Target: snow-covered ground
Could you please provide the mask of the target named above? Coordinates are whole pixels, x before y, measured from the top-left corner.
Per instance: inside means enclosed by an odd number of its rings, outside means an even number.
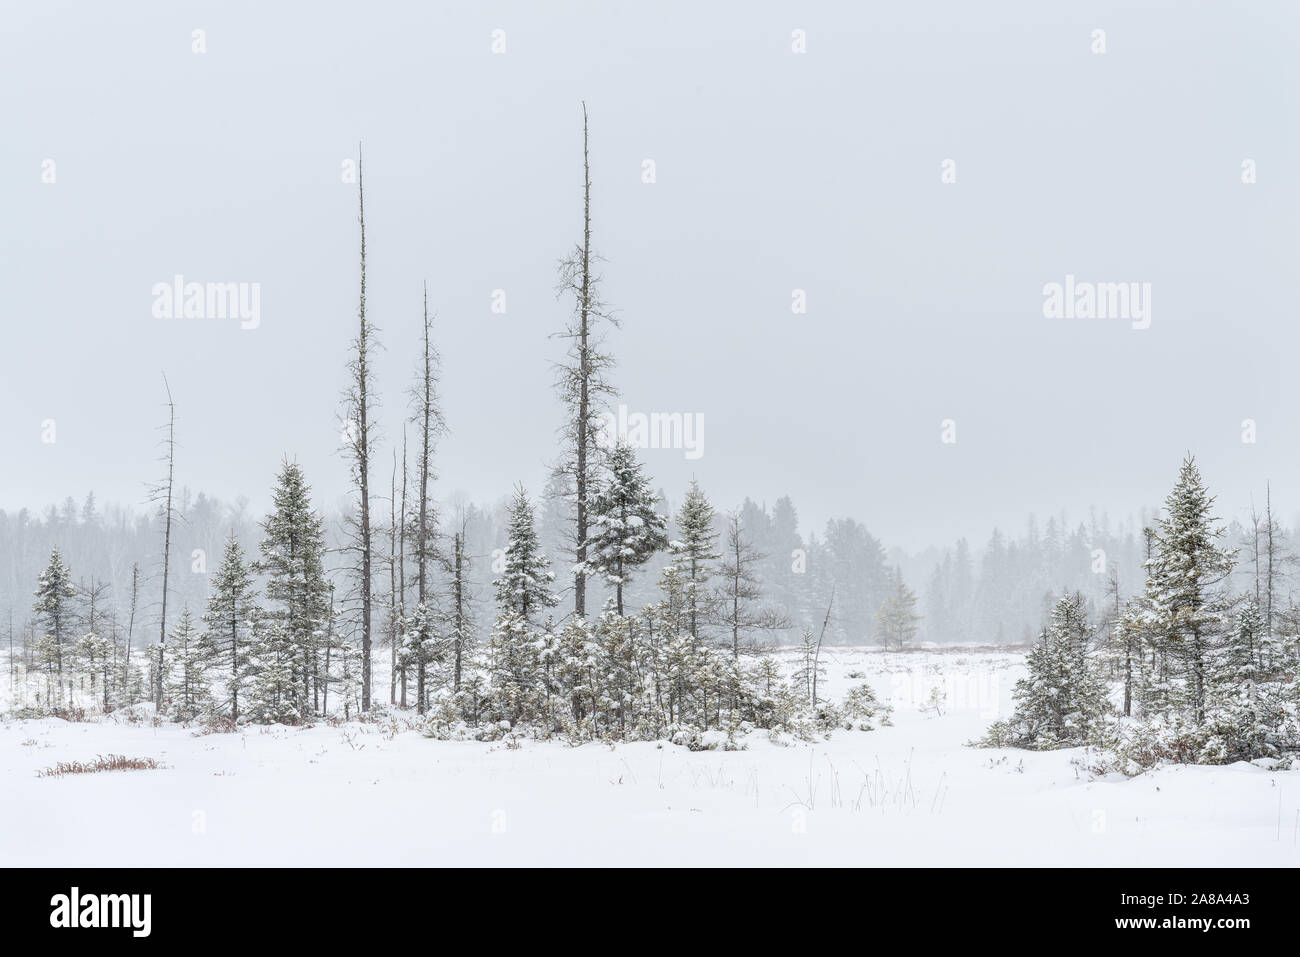
[[[837,701],[860,674],[895,705],[892,726],[869,732],[836,732],[830,740],[781,746],[753,733],[746,750],[693,752],[665,743],[572,746],[524,740],[519,745],[437,741],[382,723],[241,729],[237,734],[201,734],[198,729],[112,721],[10,720],[0,722],[0,865],[91,866],[179,865],[977,865],[1300,865],[1300,771],[1272,772],[1249,766],[1167,768],[1138,777],[1093,780],[1070,764],[1075,751],[1036,753],[966,747],[1009,704],[1011,687],[1024,670],[1019,652],[989,649],[954,649],[888,653],[872,649],[831,649],[825,691]],[[109,753],[156,758],[164,768],[38,778],[43,768]],[[924,705],[936,685],[947,694],[941,715]]]

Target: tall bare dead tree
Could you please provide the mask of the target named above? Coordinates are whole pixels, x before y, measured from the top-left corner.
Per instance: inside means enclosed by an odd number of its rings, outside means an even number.
[[[388,625],[391,661],[390,674],[390,704],[396,704],[396,682],[398,649],[402,631],[402,623],[399,613],[399,591],[397,579],[398,569],[398,557],[397,553],[399,530],[402,523],[398,518],[397,471],[397,451],[394,447],[392,474],[390,485],[390,535],[388,560],[390,583],[390,601]]]
[[[163,706],[164,680],[164,655],[167,632],[167,607],[169,590],[170,548],[174,510],[173,506],[175,446],[175,405],[165,373],[164,382],[167,394],[168,416],[163,443],[166,477],[152,489],[152,497],[159,505],[164,526],[162,572],[162,588],[159,642],[154,678],[154,707],[160,712]]]
[[[399,514],[401,518],[398,536],[399,543],[398,558],[398,575],[400,584],[399,597],[399,618],[404,622],[406,618],[406,592],[408,584],[405,568],[405,559],[407,551],[407,496],[409,475],[406,432],[404,426],[402,444],[402,481]],[[400,704],[405,709],[407,702],[407,678],[404,656],[400,668],[400,677],[401,683]]]
[[[345,445],[351,461],[352,479],[358,495],[357,514],[350,517],[351,539],[347,550],[357,555],[354,570],[361,609],[361,711],[369,711],[371,706],[371,669],[373,590],[373,542],[369,492],[371,459],[377,437],[373,425],[373,412],[379,403],[373,387],[372,351],[378,348],[376,327],[368,320],[366,310],[366,251],[362,157],[359,145],[357,169],[360,235],[360,293],[357,335],[353,342],[348,370],[351,380],[345,396],[346,416]]]
[[[1295,557],[1285,546],[1282,530],[1274,516],[1271,506],[1271,482],[1266,487],[1266,514],[1265,519],[1266,541],[1265,545],[1266,559],[1265,586],[1266,599],[1265,610],[1266,634],[1272,636],[1274,627],[1274,620],[1278,613],[1275,598],[1277,591],[1277,580],[1283,573],[1283,567],[1295,565]]]
[[[415,506],[414,551],[416,561],[417,603],[427,611],[419,616],[421,630],[430,628],[431,616],[428,612],[431,596],[430,565],[439,559],[437,543],[437,518],[430,494],[431,483],[437,479],[432,464],[437,441],[445,431],[445,423],[439,405],[438,389],[440,370],[440,358],[432,340],[432,319],[429,313],[427,281],[423,293],[422,354],[415,386],[411,391],[412,419],[419,429],[419,447],[417,467],[418,499]],[[427,648],[432,636],[421,633],[418,638],[419,653],[416,662],[417,711],[424,714],[427,698]]]
[[[817,703],[817,683],[820,653],[830,618],[835,594],[835,585],[833,582],[825,615],[818,638],[814,657],[812,673],[812,704],[815,709]]]
[[[472,627],[469,614],[469,594],[467,580],[469,569],[469,560],[465,552],[466,517],[462,511],[459,526],[453,537],[452,578],[453,616],[453,690],[460,690],[464,661],[472,635]]]
[[[1286,567],[1295,565],[1295,556],[1285,547],[1284,536],[1271,508],[1271,482],[1266,487],[1266,507],[1262,517],[1256,510],[1252,502],[1250,515],[1251,529],[1245,541],[1250,556],[1249,561],[1253,566],[1255,599],[1264,614],[1266,634],[1272,635],[1274,620],[1278,613],[1276,604],[1277,584]]]
[[[139,587],[139,563],[133,563],[132,568],[131,593],[128,629],[125,647],[124,663],[122,675],[122,691],[126,691],[129,682],[130,654],[133,641],[134,627],[138,605]]]
[[[584,169],[583,238],[560,263],[558,295],[573,295],[573,317],[559,336],[570,341],[566,360],[558,365],[556,387],[567,412],[561,435],[566,449],[556,470],[571,476],[575,504],[574,553],[574,611],[580,617],[586,614],[585,572],[590,496],[600,456],[600,415],[615,392],[605,375],[613,365],[612,356],[603,350],[602,322],[617,328],[620,322],[600,297],[601,276],[594,270],[599,258],[593,253],[591,238],[591,184],[587,108],[583,101],[583,165]]]

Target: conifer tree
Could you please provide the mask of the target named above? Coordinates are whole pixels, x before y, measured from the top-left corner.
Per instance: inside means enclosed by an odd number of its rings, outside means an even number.
[[[665,517],[657,511],[657,496],[637,461],[635,452],[628,444],[618,443],[608,454],[606,465],[607,477],[598,487],[590,503],[590,522],[584,572],[600,576],[615,587],[615,609],[619,616],[624,615],[624,586],[634,570],[647,562],[655,553],[668,547]]]
[[[244,712],[251,721],[259,723],[298,724],[305,716],[305,696],[295,671],[296,656],[291,629],[285,618],[268,618],[254,631],[248,653],[244,684],[246,703]]]
[[[519,486],[510,507],[503,572],[494,582],[498,612],[489,649],[493,704],[498,714],[514,724],[528,716],[535,704],[540,670],[537,620],[540,613],[558,604],[558,598],[549,588],[554,579],[536,533],[532,506],[523,487]]]
[[[903,582],[901,568],[896,568],[894,591],[882,603],[876,617],[876,637],[881,644],[899,651],[917,639],[921,617],[916,614],[917,595]]]
[[[421,600],[403,621],[402,643],[398,658],[405,667],[416,672],[417,712],[423,714],[426,710],[430,672],[433,666],[444,661],[447,653],[449,641],[441,636],[438,626],[441,616]]]
[[[50,559],[38,582],[33,609],[34,624],[41,636],[48,638],[48,656],[57,672],[60,690],[62,686],[65,646],[70,640],[73,615],[72,603],[75,593],[71,574],[56,547],[51,553]]]
[[[455,533],[453,540],[452,573],[451,585],[452,595],[451,624],[452,684],[453,690],[460,690],[465,663],[473,647],[474,641],[473,625],[470,614],[470,598],[468,580],[470,573],[470,560],[465,551],[465,537],[463,519],[461,529]]]
[[[1075,593],[1062,598],[1054,605],[1050,621],[1026,659],[1027,677],[1016,682],[1013,694],[1016,709],[1009,720],[995,723],[982,743],[987,746],[1007,746],[1041,750],[1083,746],[1096,740],[1109,709],[1104,686],[1088,654],[1088,640],[1092,632],[1081,595]]]
[[[298,465],[286,460],[277,478],[272,511],[262,524],[261,557],[255,569],[267,577],[265,592],[267,622],[254,666],[274,669],[269,678],[259,675],[257,681],[270,681],[272,710],[304,717],[309,709],[314,688],[320,686],[319,661],[322,639],[330,619],[330,588],[324,570],[325,544],[323,522],[311,508],[310,489]],[[267,693],[258,694],[265,713],[267,705]],[[285,688],[287,680],[292,682],[293,688]]]
[[[1300,730],[1294,710],[1286,705],[1290,689],[1289,678],[1276,680],[1260,668],[1262,650],[1269,640],[1266,612],[1254,595],[1246,598],[1224,645],[1215,656],[1207,696],[1207,714],[1203,731],[1205,736],[1197,760],[1209,763],[1225,763],[1280,756],[1285,752],[1300,749]]]
[[[1166,515],[1155,527],[1153,558],[1147,563],[1148,575],[1146,594],[1152,610],[1154,629],[1181,668],[1189,717],[1198,726],[1204,721],[1211,657],[1224,634],[1229,618],[1230,605],[1224,583],[1233,568],[1235,552],[1218,545],[1224,531],[1212,514],[1214,500],[1205,487],[1194,459],[1190,456],[1183,462],[1178,481],[1165,502]]]
[[[110,639],[90,631],[79,638],[76,644],[77,655],[87,666],[93,678],[99,681],[102,695],[102,708],[105,713],[109,712],[111,699],[110,690],[113,684],[112,663],[115,649],[114,644]]]
[[[539,613],[558,604],[558,598],[550,589],[554,578],[549,561],[542,551],[536,530],[533,508],[523,487],[519,485],[510,506],[503,572],[493,583],[499,608],[504,612],[514,612],[526,625],[534,625]]]
[[[693,480],[677,516],[679,538],[671,543],[670,549],[681,580],[686,624],[691,637],[698,641],[701,627],[707,621],[711,611],[709,597],[705,588],[714,571],[713,564],[722,556],[714,550],[718,533],[714,526],[715,511],[696,481]]]
[[[203,643],[210,666],[228,676],[224,683],[226,698],[218,710],[228,712],[232,720],[238,721],[240,714],[240,693],[246,674],[251,635],[259,613],[251,572],[245,561],[240,544],[232,531],[226,543],[221,564],[214,577],[204,619],[206,630]]]
[[[171,706],[173,718],[178,721],[192,721],[206,711],[210,703],[210,685],[206,673],[207,656],[200,640],[200,636],[187,605],[183,610],[173,633],[169,654],[171,665],[167,698]]]

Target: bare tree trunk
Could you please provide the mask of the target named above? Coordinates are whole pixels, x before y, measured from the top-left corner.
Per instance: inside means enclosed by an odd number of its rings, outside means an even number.
[[[827,609],[819,636],[814,657],[812,673],[812,703],[815,708],[817,702],[817,682],[820,651],[831,613],[835,591],[835,584],[833,583]]]
[[[583,101],[584,161],[584,221],[581,260],[580,325],[580,390],[576,428],[576,560],[580,568],[585,561],[587,553],[587,493],[588,419],[590,411],[590,369],[588,364],[591,279],[591,258],[590,177],[587,108]],[[585,575],[580,569],[575,576],[575,612],[580,617],[585,617]]]
[[[459,690],[462,676],[463,642],[465,620],[463,565],[463,528],[456,532],[454,539],[454,593],[455,617],[454,665],[453,686],[454,690]]]
[[[730,537],[735,561],[731,591],[732,603],[733,660],[739,661],[740,603],[743,571],[741,541],[738,515],[733,515],[731,519]]]
[[[406,616],[405,601],[405,590],[407,581],[405,577],[405,555],[408,471],[406,435],[404,428],[403,435],[401,508],[401,527],[399,533],[399,577],[401,588],[399,599],[399,608],[401,617],[404,621]],[[407,676],[404,662],[401,667],[401,694],[400,701],[401,707],[405,708],[407,704]]]
[[[419,492],[417,539],[417,598],[420,609],[421,633],[419,637],[421,649],[417,662],[417,713],[424,714],[426,695],[426,665],[424,653],[424,643],[427,638],[423,631],[427,626],[427,610],[426,606],[428,550],[428,493],[430,448],[429,443],[432,410],[430,337],[426,281],[423,293],[423,361],[422,392],[420,405],[421,427],[421,445],[418,482]]]
[[[329,670],[331,649],[334,642],[334,625],[335,621],[334,606],[334,590],[331,584],[330,591],[330,612],[328,636],[325,645],[324,665],[325,669],[325,678],[322,699],[322,714],[328,714],[328,689],[330,681],[330,674]],[[346,699],[345,701],[345,720],[346,718]]]
[[[231,601],[230,629],[231,651],[231,720],[237,723],[239,718],[239,711],[238,692],[240,683],[239,674],[238,633],[238,605],[237,601]]]
[[[1266,485],[1266,610],[1265,614],[1266,628],[1266,635],[1271,636],[1272,630],[1274,607],[1274,562],[1275,554],[1274,531],[1274,523],[1271,510],[1271,485]]]
[[[363,179],[361,150],[359,145],[358,167],[360,242],[360,292],[358,336],[353,364],[355,408],[357,434],[351,438],[356,467],[359,497],[359,523],[358,544],[361,554],[359,574],[362,611],[361,711],[368,712],[371,706],[372,588],[372,564],[373,548],[369,497],[370,433],[370,338],[371,328],[366,319],[366,258]]]
[[[417,712],[423,714],[427,709],[428,685],[428,652],[430,621],[428,605],[430,588],[428,564],[435,551],[433,517],[430,506],[430,485],[434,477],[432,473],[433,444],[442,427],[442,418],[437,406],[437,358],[432,341],[426,281],[423,290],[422,364],[419,387],[416,396],[418,404],[416,413],[420,427],[420,443],[418,473],[418,495],[416,541],[417,579],[417,600],[421,609],[419,642],[420,652],[416,660]]]
[[[155,676],[154,698],[156,711],[161,711],[163,704],[163,666],[167,624],[167,606],[169,579],[171,530],[172,525],[174,473],[174,403],[165,374],[164,381],[167,391],[169,412],[166,443],[167,473],[165,484],[163,574],[159,648]]]
[[[397,452],[393,449],[393,469],[390,484],[390,552],[389,557],[390,579],[390,647],[391,657],[390,680],[390,704],[396,704],[396,674],[397,652],[401,627],[398,615],[397,556],[397,543],[399,522],[397,514],[397,487],[396,483],[397,463]]]
[[[131,598],[127,639],[126,644],[123,670],[122,687],[125,694],[129,677],[130,654],[133,641],[133,632],[138,602],[139,570],[138,563],[133,563],[132,572]]]

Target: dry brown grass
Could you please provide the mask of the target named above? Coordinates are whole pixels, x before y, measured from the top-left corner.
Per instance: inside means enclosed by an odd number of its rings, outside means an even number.
[[[110,771],[158,769],[164,766],[152,758],[129,758],[124,755],[98,755],[92,762],[61,762],[53,767],[37,772],[37,777],[56,777],[71,774],[80,774]]]
[[[199,728],[191,733],[196,737],[214,734],[223,734],[236,733],[240,730],[237,722],[229,716],[211,717],[204,720]]]

